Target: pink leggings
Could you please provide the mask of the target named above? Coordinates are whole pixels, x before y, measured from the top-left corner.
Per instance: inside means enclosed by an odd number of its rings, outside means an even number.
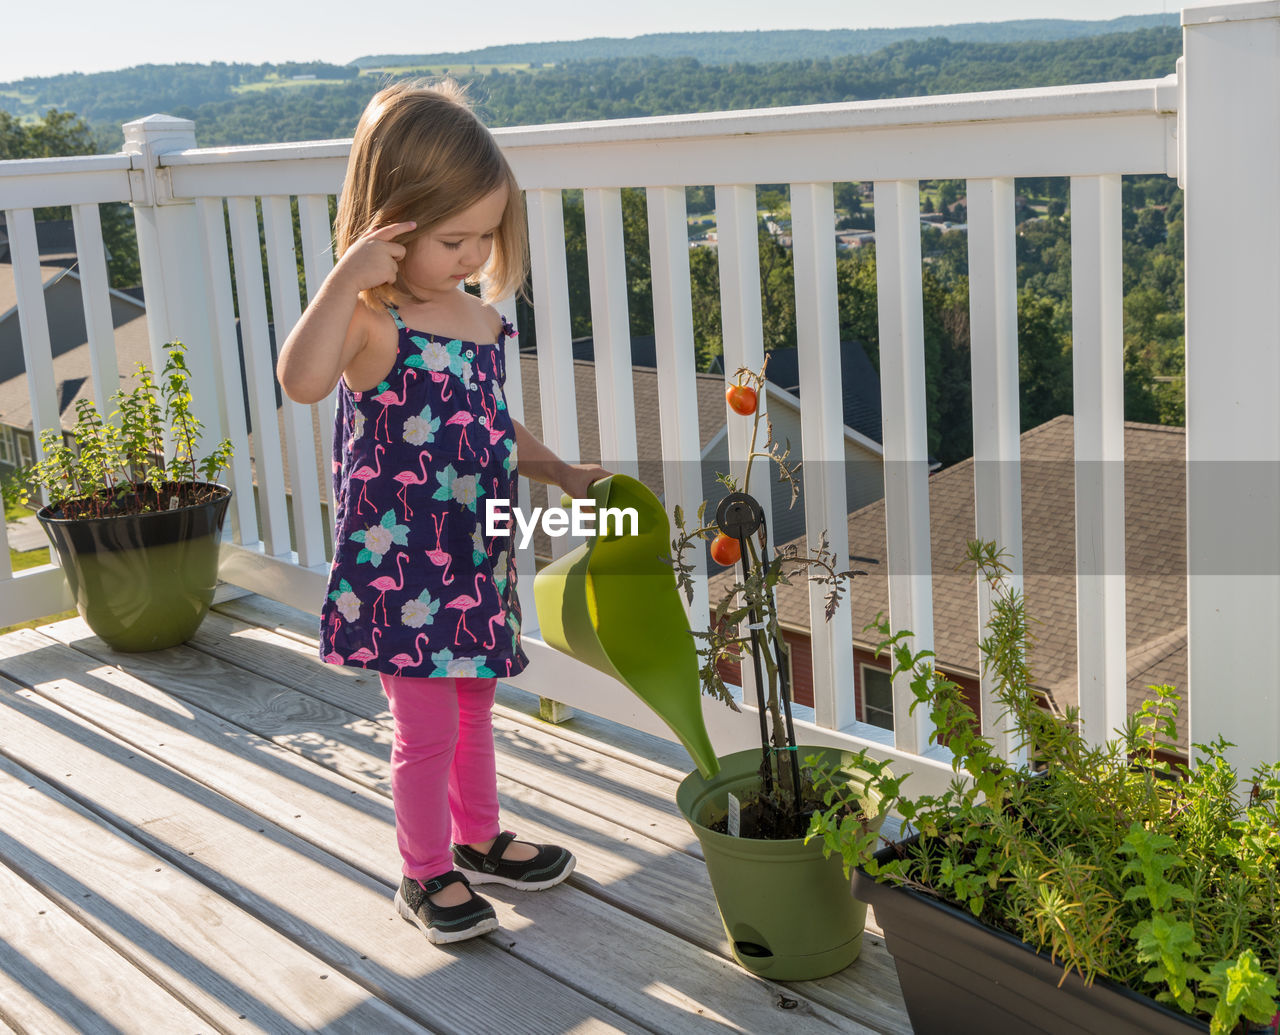
[[[381,674],[381,681],[389,701],[395,727],[391,759],[391,784],[398,846],[403,860],[403,874],[413,879],[429,879],[454,869],[449,845],[487,842],[500,832],[491,708],[495,699],[496,678],[422,678]]]

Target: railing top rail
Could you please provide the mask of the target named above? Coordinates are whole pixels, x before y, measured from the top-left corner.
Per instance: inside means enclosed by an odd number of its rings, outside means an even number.
[[[801,133],[1039,119],[1068,119],[1143,114],[1171,114],[1177,111],[1177,78],[1172,75],[1157,79],[893,99],[528,126],[495,128],[494,134],[504,148],[545,147],[577,144],[686,139],[695,137]],[[162,155],[161,165],[176,167],[231,165],[251,161],[279,161],[345,158],[351,139],[330,140],[182,150]]]
[[[1054,118],[1072,118],[1177,112],[1177,75],[1163,78],[1123,82],[783,107],[727,112],[694,113],[654,118],[610,120],[498,129],[494,133],[505,147],[566,145],[576,143],[770,133],[799,133]]]
[[[125,171],[131,169],[131,157],[126,154],[117,153],[106,155],[0,160],[0,179],[11,177],[25,177],[92,173],[97,172],[107,173]]]
[[[351,138],[341,139],[203,148],[168,152],[160,155],[160,166],[172,167],[203,165],[207,166],[237,164],[249,161],[290,161],[302,159],[346,159],[352,142]]]

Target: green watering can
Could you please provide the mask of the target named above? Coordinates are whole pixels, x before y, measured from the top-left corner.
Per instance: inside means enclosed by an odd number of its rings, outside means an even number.
[[[620,681],[647,704],[674,732],[706,779],[715,775],[720,767],[703,722],[696,648],[671,565],[664,560],[671,553],[669,519],[659,500],[644,484],[629,476],[616,474],[593,483],[590,492],[595,502],[598,533],[604,508],[631,508],[637,513],[636,535],[630,535],[630,523],[609,521],[604,534],[598,534],[538,572],[534,580],[534,595],[542,639],[554,648]]]

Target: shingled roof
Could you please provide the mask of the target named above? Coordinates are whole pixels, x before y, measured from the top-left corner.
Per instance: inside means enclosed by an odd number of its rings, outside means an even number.
[[[842,410],[845,425],[877,443],[883,442],[880,380],[878,373],[859,341],[841,341]],[[800,383],[797,348],[769,350],[767,371],[769,380],[800,397]]]
[[[1186,595],[1186,499],[1185,436],[1182,428],[1125,423],[1126,597],[1128,696],[1131,712],[1148,696],[1148,686],[1167,682],[1183,690],[1187,682]],[[1073,418],[1063,415],[1021,435],[1023,506],[1024,591],[1034,639],[1028,656],[1038,686],[1047,691],[1058,708],[1077,705]],[[974,463],[972,458],[933,475],[929,482],[935,649],[940,670],[976,676],[979,670],[977,598],[974,583],[964,566],[966,543],[974,537]],[[874,650],[876,637],[863,629],[888,607],[884,500],[849,514],[848,532],[852,566],[869,572],[855,582],[851,594],[853,639],[856,646]],[[777,591],[780,622],[806,632],[809,627],[807,588],[800,580]],[[1179,721],[1179,744],[1186,749],[1186,709]]]
[[[53,354],[53,368],[59,409],[64,429],[70,429],[76,420],[75,405],[79,399],[94,397],[89,375],[91,364],[78,274],[55,266],[41,266],[40,272]],[[17,309],[16,286],[9,265],[0,263],[0,422],[30,432],[33,421]],[[109,297],[117,349],[120,384],[109,389],[133,386],[138,363],[151,363],[145,310],[141,303],[114,291]]]

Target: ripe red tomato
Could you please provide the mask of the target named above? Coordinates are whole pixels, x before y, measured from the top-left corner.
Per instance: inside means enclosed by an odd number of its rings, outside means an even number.
[[[726,399],[730,408],[740,415],[750,415],[755,412],[757,405],[757,393],[755,389],[749,386],[739,385],[733,385],[726,389]]]
[[[741,553],[740,545],[737,540],[723,533],[719,533],[712,542],[710,549],[712,558],[716,563],[727,567],[733,565],[739,560]]]

